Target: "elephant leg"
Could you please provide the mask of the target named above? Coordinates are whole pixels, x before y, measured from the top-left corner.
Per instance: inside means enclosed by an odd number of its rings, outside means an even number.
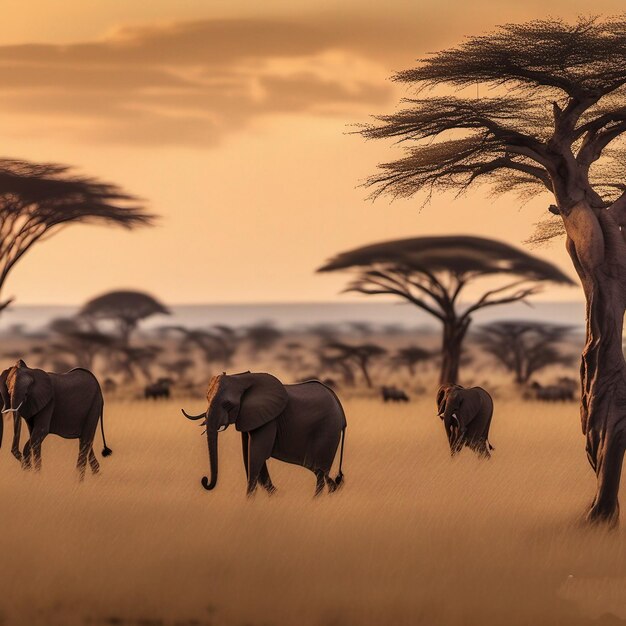
[[[30,441],[34,464],[35,471],[40,471],[42,466],[41,453],[42,442],[45,437],[47,433],[40,428],[34,427],[31,436]]]
[[[263,487],[267,490],[268,494],[273,495],[277,490],[273,484],[271,480],[267,466],[267,463],[264,463],[259,476],[259,481]]]
[[[26,442],[23,449],[22,456],[22,469],[26,470],[30,470],[32,467],[32,462],[31,460],[32,454],[31,442],[30,437]]]
[[[620,479],[624,456],[624,450],[621,441],[611,441],[607,446],[607,450],[601,458],[596,472],[597,478],[597,492],[591,507],[587,515],[587,520],[591,523],[608,522],[611,527],[617,526],[619,515],[619,509],[618,496]]]
[[[256,489],[262,468],[266,461],[271,455],[275,442],[277,431],[277,425],[275,420],[274,420],[248,433],[249,438],[248,453],[248,480],[247,495],[252,495]]]
[[[241,432],[242,440],[242,449],[244,466],[246,474],[246,479],[248,479],[248,454],[249,438],[247,432]]]
[[[79,452],[76,466],[79,473],[79,480],[82,482],[85,476],[86,466],[88,454],[91,447],[91,442],[87,442],[82,439],[81,438],[79,446]]]
[[[99,471],[99,464],[96,457],[92,446],[89,451],[89,453],[88,457],[91,470],[93,474],[97,474]]]

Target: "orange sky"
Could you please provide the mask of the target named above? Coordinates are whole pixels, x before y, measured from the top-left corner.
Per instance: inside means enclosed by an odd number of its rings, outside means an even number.
[[[468,13],[452,3],[390,1],[379,9],[365,9],[365,2],[267,2],[164,0],[137,3],[119,0],[4,0],[0,42],[0,129],[4,156],[71,163],[81,171],[117,183],[145,199],[149,209],[163,215],[157,228],[129,233],[87,226],[71,227],[30,252],[12,274],[4,295],[16,295],[19,303],[78,303],[109,288],[124,287],[146,289],[169,303],[328,300],[337,298],[346,276],[314,275],[314,269],[336,252],[382,239],[430,234],[467,233],[498,237],[520,246],[551,200],[547,196],[522,207],[515,197],[488,198],[486,189],[458,199],[441,195],[420,211],[421,200],[371,203],[358,183],[373,171],[377,162],[393,158],[394,149],[347,134],[348,125],[393,109],[403,93],[386,80],[392,72],[409,66],[423,53],[458,42],[464,35],[483,31],[499,23],[549,15],[571,17],[588,10],[588,2],[474,2]],[[574,275],[560,241],[535,252],[560,264]],[[560,289],[547,292],[543,299],[579,299],[579,289]],[[594,13],[617,13],[622,3],[607,0],[594,3]]]

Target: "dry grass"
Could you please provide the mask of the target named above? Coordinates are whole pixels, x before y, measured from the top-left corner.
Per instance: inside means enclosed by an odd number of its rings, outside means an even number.
[[[246,500],[239,438],[232,428],[220,437],[220,479],[215,492],[205,493],[198,481],[208,469],[206,445],[199,428],[179,415],[180,404],[195,413],[203,407],[199,401],[159,403],[109,403],[105,421],[113,456],[101,462],[103,472],[78,486],[73,473],[77,444],[50,437],[44,445],[44,468],[41,475],[23,473],[5,445],[0,458],[2,525],[0,536],[0,611],[6,625],[167,624],[346,626],[539,625],[618,624],[626,615],[626,530],[608,534],[579,527],[579,515],[593,494],[594,479],[586,461],[575,407],[498,400],[491,439],[497,449],[491,462],[480,462],[467,451],[453,461],[448,455],[443,432],[430,397],[404,406],[387,406],[371,399],[345,402],[349,422],[344,468],[347,483],[339,493],[313,501],[314,476],[303,469],[271,460],[269,469],[280,492],[271,499],[262,491],[251,501]]]

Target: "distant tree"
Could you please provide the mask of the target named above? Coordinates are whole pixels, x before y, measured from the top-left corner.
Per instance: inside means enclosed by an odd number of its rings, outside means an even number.
[[[152,368],[155,364],[157,358],[164,349],[160,346],[155,345],[135,346],[126,346],[120,345],[113,355],[112,362],[112,370],[115,372],[121,372],[127,382],[134,382],[137,378],[137,372],[141,372],[146,382],[151,382],[153,378],[152,373]]]
[[[526,384],[534,374],[551,365],[572,365],[575,360],[574,356],[563,352],[563,344],[571,333],[573,328],[569,326],[533,321],[498,321],[480,327],[474,337],[482,349],[494,357],[499,364],[514,375],[514,379],[517,384]]]
[[[433,358],[433,353],[414,345],[412,345],[399,349],[392,358],[392,362],[394,365],[406,367],[411,377],[416,375],[416,366],[420,363],[427,362]]]
[[[135,197],[125,193],[117,186],[74,174],[68,166],[51,163],[40,164],[18,160],[0,159],[0,293],[11,271],[20,259],[37,243],[52,236],[63,227],[73,223],[115,225],[130,228],[149,225],[153,222],[154,216],[145,212]],[[12,302],[13,298],[0,302],[0,312]]]
[[[159,365],[169,374],[174,374],[178,383],[186,380],[188,373],[192,370],[195,365],[195,361],[189,358],[181,358],[171,361],[163,362]]]
[[[246,327],[244,332],[246,340],[250,343],[252,350],[257,353],[269,350],[282,338],[283,333],[268,322],[262,322]]]
[[[116,341],[114,337],[85,326],[84,322],[77,318],[57,318],[48,325],[55,338],[49,347],[52,352],[69,354],[74,360],[75,366],[93,369],[95,357],[99,354],[107,354],[114,349]]]
[[[499,241],[467,236],[447,236],[443,237],[422,237],[377,243],[339,254],[317,271],[324,272],[343,270],[356,270],[356,277],[344,291],[371,295],[392,295],[400,297],[437,318],[443,324],[441,383],[457,383],[463,342],[475,312],[487,307],[523,300],[540,290],[540,282],[546,280],[569,285],[574,283],[555,266]],[[487,290],[471,303],[463,305],[459,302],[465,287],[479,278],[502,275],[514,279],[501,286]]]
[[[618,494],[626,442],[626,364],[621,346],[626,301],[624,287],[626,279],[626,177],[624,140],[626,131],[626,16],[606,18],[580,18],[573,24],[554,19],[506,25],[489,34],[467,38],[461,45],[428,56],[414,68],[398,73],[395,79],[414,86],[415,96],[405,101],[406,106],[361,129],[367,139],[391,139],[406,150],[400,159],[380,165],[380,171],[369,180],[376,196],[383,193],[406,198],[423,189],[429,198],[433,191],[464,191],[483,182],[496,193],[519,191],[524,197],[548,193],[555,201],[548,209],[555,217],[543,222],[534,238],[539,241],[565,234],[566,247],[582,284],[586,300],[586,340],[581,363],[581,418],[588,459],[597,476],[597,493],[588,512],[588,521],[616,524],[619,516]],[[436,88],[436,95],[425,93],[428,88]]]
[[[349,331],[364,338],[373,335],[373,328],[371,323],[362,321],[353,321],[348,323]]]
[[[342,361],[354,364],[362,374],[368,389],[373,386],[369,370],[372,362],[385,355],[387,351],[380,346],[370,343],[356,345],[348,344],[341,342],[332,342],[325,346],[327,354],[329,351],[331,358],[334,357]]]
[[[135,291],[113,291],[94,298],[85,304],[78,315],[93,320],[110,320],[116,325],[119,338],[122,346],[128,346],[131,334],[137,327],[140,321],[156,314],[170,315],[170,311],[162,304],[153,297],[146,293]]]
[[[186,350],[191,346],[193,346],[200,350],[204,360],[207,364],[212,364],[217,363],[226,370],[232,363],[232,360],[237,351],[239,343],[239,338],[236,331],[231,327],[224,325],[217,325],[209,329],[190,329],[183,326],[173,326],[163,327],[164,330],[180,332],[183,336],[181,349]]]

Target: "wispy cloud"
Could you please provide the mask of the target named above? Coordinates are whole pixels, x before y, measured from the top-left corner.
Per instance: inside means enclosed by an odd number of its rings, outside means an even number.
[[[259,117],[281,114],[356,115],[388,100],[393,89],[386,79],[390,57],[409,41],[409,29],[363,21],[302,23],[262,19],[200,21],[119,29],[101,40],[62,46],[33,44],[0,47],[0,83],[3,93],[0,104],[5,119],[12,114],[22,121],[18,132],[59,133],[74,139],[111,141],[138,144],[217,144],[226,134],[248,128]]]

